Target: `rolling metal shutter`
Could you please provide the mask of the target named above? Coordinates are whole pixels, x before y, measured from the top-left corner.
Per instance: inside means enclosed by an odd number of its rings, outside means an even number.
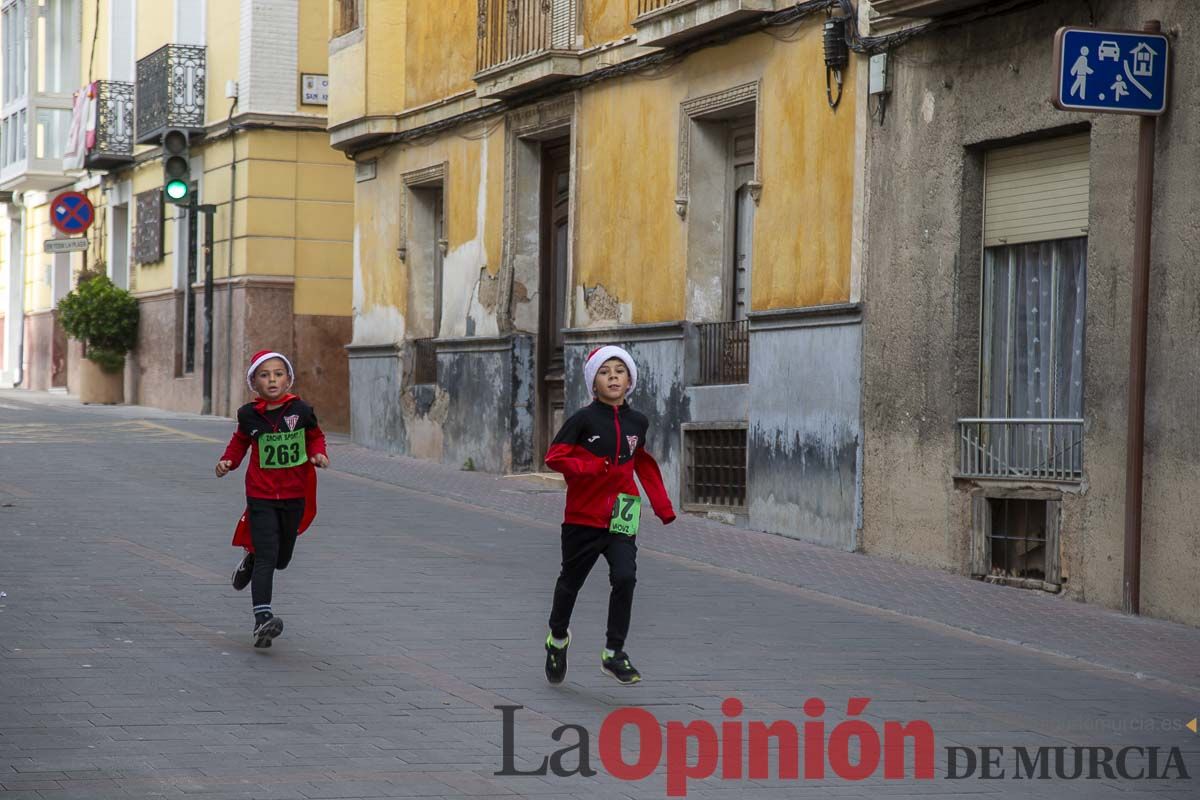
[[[1086,133],[993,150],[986,155],[985,168],[984,244],[992,246],[1077,237],[1087,235],[1089,208],[1089,138]]]

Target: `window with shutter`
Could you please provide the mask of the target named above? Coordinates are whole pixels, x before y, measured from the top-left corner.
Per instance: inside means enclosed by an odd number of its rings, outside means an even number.
[[[1089,206],[1089,141],[1087,133],[1076,136],[1062,137],[991,151],[986,158],[984,229],[986,247],[1078,237],[1087,234]]]
[[[574,50],[577,25],[577,0],[552,0],[551,39],[551,48],[557,50]]]

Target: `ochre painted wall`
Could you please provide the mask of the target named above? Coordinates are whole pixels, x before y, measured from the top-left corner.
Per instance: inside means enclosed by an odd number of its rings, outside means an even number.
[[[762,140],[764,188],[756,219],[753,266],[753,308],[760,310],[816,305],[849,301],[855,149],[855,80],[859,59],[852,58],[844,77],[844,94],[838,111],[831,111],[826,100],[821,23],[817,20],[804,26],[799,41],[787,45],[761,35],[757,40],[772,42],[773,51],[763,75]]]
[[[502,255],[504,163],[504,129],[493,122],[414,146],[390,149],[379,156],[377,179],[356,184],[356,228],[359,281],[354,302],[357,311],[355,341],[363,344],[395,341],[403,336],[403,321],[408,302],[409,283],[408,264],[397,257],[402,174],[447,162],[448,168],[445,189],[447,254],[444,261],[444,336],[464,335],[455,329],[476,307],[481,270],[493,277],[498,273]],[[494,325],[494,308],[489,316]]]
[[[349,122],[366,114],[366,91],[365,77],[367,48],[363,41],[331,52],[329,58],[330,91],[329,106],[327,107],[328,123],[330,127]]]
[[[206,19],[206,85],[205,114],[206,124],[213,124],[223,121],[227,118],[232,101],[225,97],[226,81],[238,79],[240,38],[239,34],[240,12],[240,0],[207,0]],[[139,15],[143,3],[138,2]]]
[[[854,65],[845,77],[846,91],[840,110],[832,112],[826,103],[820,25],[815,22],[804,27],[797,42],[783,43],[765,35],[746,37],[723,47],[701,51],[684,62],[669,79],[651,81],[633,77],[599,84],[583,93],[579,122],[577,243],[574,285],[590,287],[601,284],[623,304],[630,304],[633,323],[646,323],[682,319],[684,311],[687,224],[675,214],[680,103],[687,100],[760,79],[761,164],[764,188],[755,219],[752,300],[755,311],[823,304],[849,300],[854,147]]]
[[[685,229],[675,212],[678,105],[687,86],[667,81],[622,80],[604,83],[584,93],[580,109],[578,155],[575,286],[595,287],[599,283],[621,303],[632,303],[632,322],[650,322],[683,319],[684,307],[685,266]]]
[[[634,35],[635,31],[631,23],[637,14],[638,0],[585,0],[581,5],[581,27],[584,40],[584,47],[588,48]]]
[[[366,114],[394,113],[403,107],[405,86],[407,82],[406,69],[410,66],[405,56],[405,43],[407,39],[407,0],[366,0],[366,38],[367,46],[364,63]],[[331,93],[337,90],[331,80]],[[446,3],[439,1],[437,5],[442,8]]]
[[[476,63],[477,21],[477,0],[437,0],[437,13],[411,13],[407,23],[405,108],[413,108],[441,98],[472,90]]]

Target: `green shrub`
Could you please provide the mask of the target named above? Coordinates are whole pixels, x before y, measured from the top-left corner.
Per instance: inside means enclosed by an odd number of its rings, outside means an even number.
[[[107,372],[117,372],[123,368],[126,354],[136,346],[139,314],[138,302],[129,292],[115,286],[106,275],[85,272],[80,274],[80,281],[76,288],[59,302],[59,319],[66,333],[84,344],[84,355]]]

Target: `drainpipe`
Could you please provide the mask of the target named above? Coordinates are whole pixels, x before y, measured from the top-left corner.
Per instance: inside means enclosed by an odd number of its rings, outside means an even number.
[[[235,219],[234,213],[236,198],[236,131],[232,126],[232,119],[238,100],[234,96],[227,118],[227,126],[230,131],[231,160],[230,171],[229,230],[227,248],[227,280],[226,287],[227,301],[226,324],[226,362],[227,366],[225,415],[232,416],[233,349],[232,344],[233,322],[233,263]]]

